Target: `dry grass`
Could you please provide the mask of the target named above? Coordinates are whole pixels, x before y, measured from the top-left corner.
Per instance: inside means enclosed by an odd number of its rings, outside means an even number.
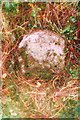
[[[75,18],[77,15],[77,11],[71,7],[71,2],[70,4],[64,3],[60,3],[58,6],[55,2],[55,5],[49,2],[46,6],[44,10],[37,13],[40,17],[35,16],[34,18],[35,24],[32,20],[32,28],[27,30],[25,29],[27,25],[31,22],[30,16],[31,11],[35,8],[39,7],[39,5],[33,4],[33,8],[32,6],[28,6],[27,11],[25,13],[25,9],[24,5],[26,4],[22,4],[23,12],[22,11],[22,16],[24,15],[26,19],[26,13],[27,15],[27,20],[25,19],[21,21],[23,22],[19,22],[20,18],[19,19],[18,11],[22,9],[20,8],[18,9],[16,14],[14,18],[13,16],[13,21],[10,22],[9,27],[7,27],[7,23],[9,19],[10,21],[11,19],[9,15],[7,21],[5,17],[6,17],[6,10],[2,15],[2,37],[4,41],[2,44],[2,102],[3,112],[3,116],[6,115],[6,117],[11,117],[40,118],[58,118],[63,110],[64,107],[68,112],[68,104],[70,100],[76,101],[76,103],[72,105],[72,108],[75,108],[77,106],[78,96],[78,84],[79,78],[78,80],[78,75],[75,75],[74,80],[71,75],[65,74],[65,70],[60,73],[55,74],[51,80],[46,82],[40,78],[36,80],[36,78],[27,80],[25,78],[21,73],[21,71],[16,67],[15,71],[12,66],[8,71],[8,66],[14,62],[15,64],[16,60],[16,56],[14,59],[14,55],[18,54],[17,48],[22,38],[27,32],[32,32],[34,29],[35,31],[34,27],[37,23],[39,19],[40,21],[40,26],[42,30],[44,25],[50,26],[47,29],[53,30],[51,29],[56,28],[56,32],[58,33],[60,32],[60,28],[65,28],[69,23],[66,22],[67,18],[68,18],[73,15]],[[16,116],[12,114],[11,114],[10,110],[13,109],[15,110],[17,114]],[[12,37],[16,36],[17,34],[17,38],[15,37],[16,42],[12,42]],[[73,43],[69,42],[68,38],[65,38],[66,43],[71,44]],[[69,57],[67,61],[70,64],[72,61],[70,57]],[[75,62],[74,63],[74,67],[79,68],[78,67],[77,62]],[[74,52],[75,59],[78,61],[78,59],[76,56],[76,52]],[[8,108],[9,113],[7,113],[7,108],[5,107],[5,103]],[[60,79],[61,77],[65,77],[64,78],[61,82]],[[66,14],[60,14],[61,11]],[[78,74],[78,69],[76,69],[75,70]],[[10,104],[12,104],[14,108],[12,108]],[[55,71],[51,70],[50,71],[54,73],[54,72]],[[18,107],[17,111],[14,109]],[[73,7],[75,7],[76,3],[75,3]],[[19,110],[20,114],[17,113]],[[68,55],[72,54],[72,50],[71,53]],[[56,83],[58,84],[56,86],[55,82]],[[48,21],[45,20],[49,19],[48,20]],[[19,31],[16,30],[20,29],[19,30]],[[62,85],[59,84],[63,83],[62,84]],[[10,62],[8,61],[11,60]]]
[[[28,80],[28,81],[24,79],[22,79],[22,76],[17,77],[15,74],[15,79],[13,80],[12,76],[10,74],[6,73],[7,75],[5,79],[8,78],[7,82],[6,84],[10,82],[11,80],[10,86],[9,83],[7,88],[6,86],[6,88],[2,90],[3,95],[6,94],[12,97],[11,98],[11,99],[15,97],[16,99],[16,95],[14,95],[15,91],[16,93],[19,97],[20,101],[22,102],[23,106],[24,109],[28,110],[27,113],[31,110],[33,112],[28,114],[30,114],[30,118],[42,117],[49,118],[55,118],[59,117],[60,113],[63,109],[63,108],[67,108],[68,107],[67,104],[71,99],[75,101],[78,101],[78,79],[76,80],[73,79],[68,82],[67,82],[66,86],[65,84],[59,88],[54,90],[55,85],[54,87],[53,83],[51,84],[49,83],[48,85],[50,86],[46,86],[46,84],[41,83],[37,81],[33,85],[34,81],[33,83],[34,80]],[[12,82],[13,82],[13,83],[16,87],[16,92],[14,88],[10,87]],[[43,114],[41,115],[39,117],[39,114]],[[3,96],[3,100],[4,102],[4,98]],[[7,94],[6,92],[7,90]],[[37,115],[36,113],[37,111]],[[25,117],[27,117],[26,115]],[[24,113],[24,110],[23,111]]]

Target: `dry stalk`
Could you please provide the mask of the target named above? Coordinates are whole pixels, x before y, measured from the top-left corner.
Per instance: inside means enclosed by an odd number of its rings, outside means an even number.
[[[59,33],[60,31],[56,24],[54,22],[54,25],[56,28]]]
[[[24,101],[20,95],[19,96],[18,90],[17,92],[16,90],[17,94],[24,105],[26,109],[28,106],[27,107],[26,102],[24,102]],[[11,79],[15,85],[18,89],[19,90],[23,93],[24,93],[23,89],[20,90],[20,89],[16,84],[12,78],[13,77],[9,74],[8,74],[11,78]],[[27,94],[36,94],[36,92],[27,92]],[[36,109],[33,109],[33,111],[38,112]],[[46,95],[47,94],[39,93],[40,94]],[[39,112],[40,112],[40,111],[39,110]]]
[[[38,95],[38,94],[42,95],[46,95],[46,93],[44,92],[37,92],[31,91],[33,92],[29,92],[25,93],[25,95],[28,94],[33,94]]]
[[[24,28],[21,26],[16,25],[17,28],[20,28],[26,32],[25,28]]]
[[[59,77],[58,75],[53,82],[53,86],[55,90],[55,82]]]
[[[4,15],[2,13],[2,30],[4,28],[5,31],[9,31],[8,30],[6,26],[6,21]],[[8,34],[7,33],[7,35],[8,35]]]
[[[5,47],[3,52],[2,53],[2,57],[5,57],[3,56],[7,54],[6,50],[10,45],[12,41],[10,41]]]
[[[46,20],[47,20],[49,14],[49,4],[46,5],[46,8],[44,13],[46,14]],[[45,22],[47,22],[45,21]],[[46,24],[46,23],[45,24]]]
[[[26,33],[27,32],[22,26],[28,23],[30,21],[26,21],[28,22],[24,22],[21,26],[16,25],[17,28],[12,29],[11,31],[6,32],[4,33],[11,34],[13,34],[11,33],[19,28],[23,29],[23,31],[24,29]]]
[[[75,90],[79,88],[77,87],[73,88],[73,83],[72,86],[68,87],[69,86],[61,88],[59,91],[60,92],[56,92],[55,97],[62,96],[67,96],[72,93],[72,90]],[[71,87],[72,87],[72,88],[71,89]]]
[[[57,18],[57,21],[59,25],[61,28],[62,30],[62,27],[57,14],[55,8],[53,6],[50,2],[47,3],[51,6],[53,13],[54,13],[56,18]]]
[[[7,53],[5,57],[2,58],[2,65],[5,61],[5,60],[12,51],[17,47],[18,43],[18,41],[17,41],[16,45]]]
[[[69,100],[60,108],[60,110],[56,113],[54,113],[56,114],[48,118],[53,118],[58,115],[58,114],[66,105]]]
[[[60,5],[56,6],[55,9],[59,9],[63,4],[67,4],[63,2],[64,3],[60,3]]]
[[[35,103],[38,109],[39,112],[40,109],[37,99],[35,94]]]

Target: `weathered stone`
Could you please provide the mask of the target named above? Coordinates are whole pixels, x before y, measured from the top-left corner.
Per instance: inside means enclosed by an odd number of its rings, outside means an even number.
[[[19,45],[19,49],[21,50],[21,54],[18,59],[20,63],[21,67],[23,73],[31,72],[31,70],[34,74],[35,71],[36,69],[37,73],[35,73],[36,75],[39,72],[50,69],[53,69],[59,71],[57,70],[63,69],[65,62],[65,54],[64,50],[65,46],[65,42],[63,38],[61,38],[61,36],[56,33],[46,30],[38,30],[40,31],[35,31],[30,34],[24,36],[23,40],[21,41]]]

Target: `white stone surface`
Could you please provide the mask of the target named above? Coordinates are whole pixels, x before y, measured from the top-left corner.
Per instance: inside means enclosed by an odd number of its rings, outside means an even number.
[[[42,65],[43,69],[45,65],[46,67],[50,68],[50,66],[55,66],[56,64],[58,68],[63,68],[65,61],[65,54],[64,50],[65,46],[65,42],[63,38],[61,37],[56,33],[46,30],[38,30],[40,31],[35,31],[28,35],[25,35],[19,45],[19,49],[23,49],[23,47],[25,47],[27,45],[25,53],[27,54],[25,55],[29,55],[32,56],[37,62],[38,60],[38,63],[34,62],[34,59],[33,62],[34,64],[31,65],[30,63],[29,67],[35,67],[35,65],[37,66],[38,64]]]

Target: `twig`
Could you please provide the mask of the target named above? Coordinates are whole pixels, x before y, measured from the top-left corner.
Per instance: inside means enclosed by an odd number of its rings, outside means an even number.
[[[37,100],[36,98],[36,94],[35,96],[35,103],[39,111],[40,108]]]
[[[62,30],[62,27],[59,20],[58,16],[55,9],[50,2],[48,2],[52,9],[52,10],[56,17],[59,25],[61,28]]]
[[[26,31],[22,26],[28,23],[30,21],[28,21],[24,23],[20,26],[16,25],[18,27],[13,29],[10,31],[4,33],[10,34],[14,31],[18,29],[19,28],[23,29],[26,33]]]
[[[22,29],[26,32],[25,28],[24,28],[21,26],[15,25],[18,27],[16,28],[21,28]]]
[[[45,95],[47,94],[42,92],[41,93],[39,92],[32,92],[34,91],[25,93],[26,94],[35,94],[38,95],[36,94]]]
[[[54,115],[48,118],[54,118],[65,106],[67,104],[63,105],[59,111]],[[65,102],[67,103],[69,101]]]
[[[59,77],[58,75],[53,82],[53,86],[55,89],[55,82]]]
[[[16,44],[10,51],[9,51],[5,57],[6,58],[2,58],[2,63],[4,63],[4,62],[7,57],[16,47],[18,43],[18,40]]]

